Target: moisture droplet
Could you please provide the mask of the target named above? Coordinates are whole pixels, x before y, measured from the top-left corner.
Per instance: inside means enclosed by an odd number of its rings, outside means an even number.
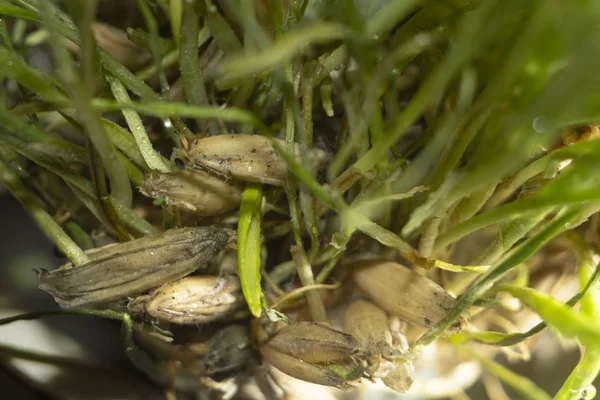
[[[163,122],[164,127],[167,129],[169,129],[173,127],[172,123],[171,123],[170,119],[164,119]]]
[[[513,92],[515,96],[520,96],[523,92],[523,87],[518,85],[514,87]]]
[[[590,400],[595,398],[596,394],[596,389],[593,385],[589,385],[581,391],[581,399],[584,400]]]
[[[546,118],[544,117],[538,117],[534,119],[532,126],[535,131],[539,133],[543,133],[547,132],[548,128],[548,124]]]

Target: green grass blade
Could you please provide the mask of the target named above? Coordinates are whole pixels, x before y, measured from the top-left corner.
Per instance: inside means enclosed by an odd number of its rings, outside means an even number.
[[[26,88],[42,97],[45,101],[49,101],[59,103],[70,103],[69,99],[56,81],[51,77],[38,70],[32,68],[25,63],[23,59],[5,47],[0,47],[0,70],[6,75],[18,82]]]
[[[342,38],[345,30],[342,26],[330,23],[320,22],[305,28],[290,32],[286,35],[282,36],[275,44],[267,48],[263,51],[254,52],[230,57],[217,67],[217,71],[213,72],[215,77],[219,79],[220,84],[227,85],[229,82],[238,80],[245,77],[257,75],[272,70],[299,53],[304,51],[309,44],[314,44],[325,43]]]
[[[453,308],[413,345],[414,349],[427,345],[433,341],[449,328],[456,319],[471,306],[474,302],[480,298],[510,271],[519,265],[536,252],[545,244],[561,232],[574,226],[584,218],[598,211],[600,204],[593,203],[582,206],[570,206],[548,223],[536,234],[528,239],[516,249],[498,265],[479,278],[469,289],[458,298]]]
[[[527,378],[516,373],[487,357],[483,357],[477,354],[475,351],[469,350],[468,352],[471,357],[475,359],[490,373],[495,376],[518,392],[522,399],[527,400],[549,400],[552,398],[549,395]]]
[[[198,55],[198,37],[200,30],[199,16],[196,11],[197,1],[186,1],[183,6],[184,13],[183,14],[182,28],[180,57],[179,61],[181,74],[188,103],[199,105],[208,105],[209,102],[200,66],[200,59]],[[203,129],[205,124],[199,121],[198,126]]]
[[[585,348],[584,353],[578,364],[569,376],[557,394],[555,395],[554,400],[571,400],[592,399],[595,397],[588,397],[590,389],[595,390],[592,383],[598,375],[600,370],[600,345],[591,345]]]
[[[122,109],[122,112],[132,133],[141,154],[147,164],[151,169],[162,172],[169,172],[171,168],[168,162],[158,153],[154,149],[148,137],[145,127],[136,111],[128,109]],[[127,91],[122,83],[117,79],[108,75],[107,78],[113,94],[117,102],[126,104],[131,102]]]
[[[0,15],[3,15],[15,18],[23,19],[28,20],[35,20],[37,16],[35,13],[21,7],[10,4],[4,3],[0,3]]]
[[[126,109],[134,110],[142,114],[151,116],[160,117],[176,116],[193,118],[214,119],[232,122],[246,123],[254,126],[258,129],[264,131],[269,131],[263,123],[253,114],[246,110],[230,107],[226,108],[214,107],[198,106],[174,102],[149,102],[139,103],[131,102],[127,103],[114,101],[105,99],[94,99],[92,103],[98,110],[107,111],[114,111]]]
[[[44,2],[41,7],[45,12],[43,18],[51,37],[50,46],[53,56],[54,63],[72,98],[73,104],[85,126],[87,135],[101,159],[102,165],[108,176],[110,183],[111,195],[128,206],[132,204],[132,189],[124,165],[118,157],[116,151],[107,137],[98,112],[91,107],[90,102],[94,90],[95,82],[82,81],[78,75],[77,68],[66,48],[62,47],[57,20],[53,17],[55,8],[51,2]],[[87,63],[93,60],[83,59],[83,70],[88,69]],[[90,9],[86,12],[95,11],[94,3],[90,3]],[[87,74],[83,78],[94,79],[91,75]],[[85,44],[90,45],[90,41],[84,40]]]
[[[600,283],[594,279],[599,267],[594,260],[595,254],[593,250],[579,234],[573,234],[570,238],[578,257],[579,267],[580,283],[583,292],[589,286],[589,290],[582,296],[581,301],[580,312],[592,318],[596,321],[600,321]],[[582,349],[583,355],[579,362],[553,399],[557,400],[575,400],[586,398],[584,394],[590,387],[600,372],[600,343],[594,343]]]
[[[544,319],[547,324],[563,336],[568,337],[576,337],[583,345],[592,345],[600,343],[600,321],[580,312],[575,311],[555,299],[549,295],[532,289],[505,285],[501,285],[499,289],[507,292],[516,297],[539,314]]]
[[[262,187],[260,184],[248,183],[243,191],[242,196],[238,226],[238,268],[242,289],[249,309],[256,318],[260,317],[262,310],[261,297],[262,299],[261,278],[261,215],[260,211],[262,198]]]
[[[96,201],[95,193],[91,182],[84,177],[74,171],[65,163],[35,149],[29,146],[24,142],[9,135],[4,135],[0,134],[0,144],[4,144],[35,163],[59,176],[69,184],[73,185],[92,200]],[[144,234],[149,234],[157,231],[154,227],[124,204],[111,197],[111,202],[116,211],[119,218],[127,225]]]
[[[19,201],[37,223],[44,232],[70,260],[75,265],[81,265],[86,263],[90,260],[83,251],[63,230],[40,204],[38,200],[34,195],[22,182],[19,178],[0,157],[0,179],[8,189],[13,196]]]
[[[242,45],[235,33],[229,24],[218,11],[214,5],[210,4],[206,6],[204,18],[205,22],[209,29],[211,35],[221,50],[227,54],[232,54],[242,50]]]
[[[169,17],[171,28],[172,35],[174,39],[178,48],[180,45],[180,34],[182,26],[182,21],[184,5],[184,0],[169,0]]]
[[[527,215],[539,215],[561,206],[588,201],[600,201],[600,177],[595,173],[600,166],[600,159],[596,154],[586,155],[574,160],[559,176],[548,183],[537,193],[530,196],[496,208],[465,221],[444,234],[439,236],[436,245],[438,250],[475,231],[491,224]],[[589,143],[589,146],[597,147],[600,142],[596,141]],[[568,187],[568,191],[563,190]]]
[[[168,90],[168,81],[164,69],[162,68],[160,38],[158,31],[158,24],[146,0],[137,0],[137,6],[145,21],[149,32],[149,41],[150,49],[154,63],[156,67],[161,88],[162,93],[166,93]]]

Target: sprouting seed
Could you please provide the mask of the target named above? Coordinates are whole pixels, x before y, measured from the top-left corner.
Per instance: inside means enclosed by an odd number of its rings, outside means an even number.
[[[333,363],[327,363],[319,364],[306,362],[284,353],[280,352],[269,346],[260,346],[260,353],[269,363],[282,372],[295,378],[316,384],[335,387],[341,389],[348,390],[354,388],[357,382],[353,382],[363,375],[364,366],[356,360],[349,360],[349,365],[341,365],[341,361]],[[339,367],[335,369],[335,364]]]

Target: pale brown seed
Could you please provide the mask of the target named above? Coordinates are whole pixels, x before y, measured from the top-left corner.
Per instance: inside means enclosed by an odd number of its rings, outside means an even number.
[[[344,313],[343,319],[345,331],[352,334],[366,350],[367,354],[366,359],[368,363],[367,371],[372,378],[380,378],[385,385],[394,390],[403,393],[409,390],[413,382],[414,372],[412,361],[401,359],[406,341],[402,333],[397,330],[392,331],[392,325],[388,316],[380,307],[364,299],[359,298],[353,301],[347,308]],[[399,340],[401,335],[404,340]]]
[[[310,363],[332,362],[350,357],[359,355],[362,349],[358,341],[348,334],[334,329],[319,323],[303,321],[291,324],[278,331],[265,345],[271,347],[280,352]]]
[[[381,353],[383,346],[392,347],[392,335],[387,315],[383,310],[374,304],[364,299],[355,299],[346,309],[343,316],[343,321],[344,331],[352,335],[368,353]]]
[[[422,327],[430,327],[442,318],[454,305],[455,299],[441,287],[431,280],[422,276],[400,264],[388,261],[376,261],[358,266],[353,273],[353,279],[357,286],[374,302],[384,310],[406,321]],[[464,321],[461,321],[454,327],[460,329]]]
[[[235,277],[191,276],[163,286],[157,289],[149,295],[145,302],[144,309],[147,314],[156,319],[178,324],[195,324],[212,322],[223,318],[243,305],[244,301],[238,279]]]
[[[322,366],[309,363],[284,353],[277,351],[275,348],[265,345],[259,347],[261,355],[273,366],[286,374],[298,379],[321,385],[336,387],[342,389],[348,389],[352,387],[341,377],[330,370]]]
[[[183,170],[169,173],[152,173],[145,176],[139,191],[145,195],[156,199],[164,198],[167,204],[188,210],[202,216],[215,216],[223,214],[238,208],[241,200],[241,187],[230,180],[226,181],[199,170]]]
[[[62,307],[82,307],[122,299],[144,292],[161,285],[183,277],[204,266],[231,240],[228,231],[216,227],[177,228],[161,233],[150,235],[128,242],[103,247],[86,252],[92,261],[76,267],[69,263],[51,272],[43,271],[38,275],[39,288],[50,293]]]
[[[287,179],[287,165],[275,149],[271,141],[266,137],[258,135],[236,134],[226,134],[207,137],[193,141],[184,152],[187,159],[195,166],[212,171],[220,175],[246,181],[283,186]],[[299,156],[299,149],[296,147],[295,154]],[[283,147],[285,142],[280,141]]]

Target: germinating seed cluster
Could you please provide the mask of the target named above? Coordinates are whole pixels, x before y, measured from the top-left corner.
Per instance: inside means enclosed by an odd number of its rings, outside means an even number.
[[[71,263],[38,274],[39,288],[51,294],[66,314],[99,315],[122,323],[123,350],[134,366],[163,388],[167,398],[266,400],[295,399],[351,400],[367,389],[404,393],[419,399],[460,398],[481,376],[490,399],[507,399],[506,385],[522,398],[550,399],[541,387],[504,365],[537,357],[550,360],[560,346],[535,346],[558,332],[582,355],[555,399],[593,398],[593,383],[600,370],[600,269],[597,260],[600,237],[600,73],[600,1],[504,0],[401,1],[397,0],[184,0],[94,1],[0,0],[0,191],[6,187]],[[0,326],[30,315],[1,319]]]
[[[274,309],[267,308],[260,318],[252,318],[248,312],[235,266],[229,265],[236,239],[227,222],[239,207],[244,181],[277,186],[286,185],[287,166],[268,138],[256,135],[237,134],[213,136],[184,142],[178,154],[190,168],[168,173],[150,173],[144,178],[140,191],[145,195],[162,201],[188,215],[211,217],[211,225],[179,228],[88,251],[89,262],[78,267],[69,263],[51,272],[43,271],[39,274],[39,288],[50,293],[62,307],[124,308],[134,319],[134,335],[140,356],[135,356],[133,362],[157,382],[181,390],[204,390],[226,399],[243,390],[245,382],[254,382],[264,392],[278,393],[283,389],[271,374],[263,374],[265,366],[271,366],[291,377],[311,383],[349,390],[359,387],[362,382],[378,380],[394,391],[407,393],[414,381],[416,355],[408,353],[409,343],[405,335],[407,323],[418,329],[429,328],[451,309],[456,300],[435,282],[396,262],[370,257],[358,262],[348,262],[344,269],[349,272],[335,296],[322,297],[332,310],[325,321],[312,321],[303,297],[281,293]],[[273,279],[293,290],[298,283],[292,275]],[[458,332],[467,322],[460,318],[450,332]],[[265,284],[264,292],[270,299],[277,295]],[[314,158],[322,161],[323,155],[315,150]],[[301,156],[296,146],[295,158]]]

